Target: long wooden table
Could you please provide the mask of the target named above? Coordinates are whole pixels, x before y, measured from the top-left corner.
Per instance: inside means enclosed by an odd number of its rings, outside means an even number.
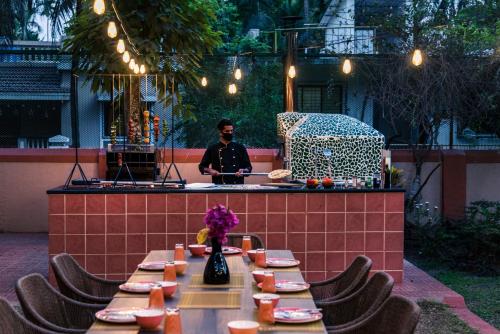
[[[224,289],[218,288],[210,289],[189,287],[192,274],[202,274],[206,263],[206,257],[191,257],[189,251],[186,251],[186,259],[189,263],[185,274],[177,277],[178,285],[177,290],[174,296],[165,300],[165,307],[176,307],[184,291],[230,291],[237,290],[241,291],[241,307],[231,309],[227,308],[211,309],[207,308],[193,309],[182,308],[180,312],[182,321],[183,334],[215,334],[228,333],[227,323],[233,320],[256,320],[256,309],[252,296],[256,292],[251,272],[253,265],[247,257],[231,256],[226,257],[231,274],[242,273],[244,280],[244,289]],[[141,331],[137,324],[114,324],[96,321],[91,327],[87,333],[96,334],[107,334],[122,333],[126,334],[147,333],[152,333],[156,334],[163,333],[162,327],[155,331]],[[130,307],[148,307],[149,294],[133,294],[118,292],[108,306],[109,308]],[[316,308],[312,297],[302,295],[300,299],[293,298],[292,294],[283,299],[283,294],[278,306],[283,307],[295,307]],[[164,273],[136,270],[127,281],[134,282],[149,280],[161,280]],[[288,279],[296,281],[303,281],[302,275],[298,268],[282,270],[275,270],[276,279]],[[151,251],[143,261],[173,260],[173,251]],[[268,257],[280,257],[293,258],[292,252],[288,250],[268,250]],[[294,334],[302,332],[299,327],[291,331],[273,330],[267,329],[259,333]],[[324,326],[321,322],[314,333],[327,333]]]

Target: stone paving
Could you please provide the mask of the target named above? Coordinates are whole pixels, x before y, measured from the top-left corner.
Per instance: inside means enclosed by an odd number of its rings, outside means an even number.
[[[0,233],[0,296],[6,297],[10,302],[17,303],[14,287],[17,279],[30,273],[36,272],[48,277],[48,236],[44,233],[32,233],[4,234]],[[404,266],[404,281],[395,285],[393,293],[405,296],[413,300],[430,299],[449,305],[451,310],[472,327],[477,329],[482,334],[494,334],[500,332],[470,311],[466,306],[463,297],[427,274],[406,260]]]

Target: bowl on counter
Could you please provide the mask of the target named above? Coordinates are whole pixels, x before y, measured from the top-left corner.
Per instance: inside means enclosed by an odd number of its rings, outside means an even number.
[[[152,308],[147,308],[145,309],[139,310],[134,313],[135,318],[137,323],[142,329],[151,330],[157,328],[161,323],[164,317],[165,313],[164,309]]]
[[[258,329],[259,327],[259,323],[254,321],[248,320],[235,320],[237,321],[232,321],[228,323],[228,327],[229,331],[230,334],[257,334]]]
[[[273,308],[276,307],[280,299],[280,296],[276,294],[266,293],[258,293],[253,295],[253,299],[256,306],[257,307],[259,307],[260,303],[260,300],[264,299],[268,299],[272,300]]]
[[[192,244],[188,246],[192,256],[199,257],[204,256],[205,251],[207,246],[203,244]]]
[[[247,254],[249,258],[252,262],[255,262],[256,252],[256,250],[249,250],[248,249]]]

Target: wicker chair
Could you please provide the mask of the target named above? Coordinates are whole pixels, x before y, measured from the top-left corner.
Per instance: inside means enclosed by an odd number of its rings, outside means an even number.
[[[56,278],[59,289],[64,295],[72,299],[87,303],[104,304],[108,304],[119,289],[119,285],[124,283],[125,281],[106,280],[93,275],[86,271],[68,254],[63,253],[53,257],[50,262]]]
[[[416,303],[402,296],[392,295],[380,307],[380,308],[370,315],[362,320],[348,327],[335,330],[327,330],[331,334],[385,334],[389,333],[394,334],[410,334],[414,333],[416,327],[419,319],[421,310]]]
[[[257,234],[253,233],[228,233],[227,236],[228,239],[227,246],[237,247],[241,248],[242,246],[242,242],[243,236],[249,236],[251,237],[252,249],[265,248],[264,242],[262,240]],[[209,239],[207,239],[207,245],[210,246],[211,244]]]
[[[356,257],[352,264],[343,272],[334,277],[324,281],[314,282],[310,282],[311,286],[310,290],[314,300],[319,301],[326,299],[331,301],[345,297],[357,290],[364,284],[365,284],[372,265],[372,260],[365,256],[360,255]]]
[[[0,333],[5,334],[15,333],[16,334],[59,334],[59,332],[50,331],[40,327],[34,324],[27,320],[12,307],[7,300],[0,296]]]
[[[38,274],[30,274],[18,280],[16,284],[16,293],[24,313],[27,319],[40,326],[53,331],[69,333],[85,333],[95,320],[95,313],[100,310],[106,307],[106,305],[92,304],[82,303],[71,299],[63,295],[52,287],[42,275]]]
[[[364,319],[377,310],[384,301],[390,296],[394,283],[393,277],[383,272],[377,272],[360,289],[346,297],[332,301],[324,300],[316,303],[316,306],[323,309],[323,320],[328,330],[335,330],[348,327]]]

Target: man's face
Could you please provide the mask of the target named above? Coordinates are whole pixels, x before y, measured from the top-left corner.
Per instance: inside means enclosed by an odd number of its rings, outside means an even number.
[[[223,136],[225,134],[233,134],[234,128],[232,125],[226,125],[221,131],[221,136]]]

